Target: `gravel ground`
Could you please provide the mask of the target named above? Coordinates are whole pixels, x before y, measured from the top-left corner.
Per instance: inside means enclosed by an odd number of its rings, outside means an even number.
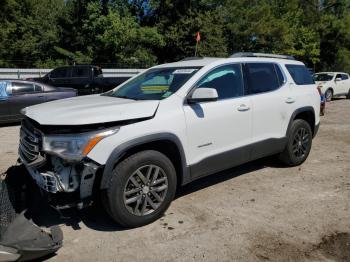
[[[272,159],[264,159],[199,180],[181,189],[164,217],[150,225],[141,228],[124,230],[113,223],[98,206],[75,215],[69,222],[61,224],[64,235],[64,245],[57,255],[47,259],[54,261],[222,261],[350,261],[350,114],[350,100],[340,99],[327,104],[326,116],[322,117],[320,130],[313,142],[313,148],[308,159],[301,167],[285,168]],[[16,161],[19,126],[0,127],[0,171],[2,172]]]

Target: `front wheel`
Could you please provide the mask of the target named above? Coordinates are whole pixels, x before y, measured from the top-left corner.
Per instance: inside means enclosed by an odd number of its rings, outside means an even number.
[[[121,162],[114,169],[111,183],[106,193],[108,197],[104,198],[107,203],[104,203],[109,214],[115,221],[123,226],[130,227],[139,227],[150,223],[158,219],[166,210],[169,206],[175,195],[177,183],[176,171],[171,161],[163,154],[157,151],[147,150],[132,155]]]
[[[325,93],[325,97],[327,102],[331,101],[333,97],[333,91],[331,89],[327,89],[327,91]]]
[[[290,166],[296,166],[302,164],[307,158],[310,152],[312,144],[312,131],[310,125],[306,121],[301,119],[298,119],[293,121],[289,134],[286,147],[284,151],[280,155],[280,159],[286,164]]]
[[[350,99],[350,88],[346,97],[348,99]]]

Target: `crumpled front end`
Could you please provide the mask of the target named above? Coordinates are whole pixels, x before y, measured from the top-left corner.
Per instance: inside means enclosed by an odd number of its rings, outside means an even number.
[[[87,158],[84,158],[79,161],[68,161],[56,155],[46,153],[43,151],[42,144],[44,134],[32,121],[25,119],[22,123],[20,131],[19,154],[20,161],[24,164],[29,173],[38,186],[51,197],[54,199],[56,194],[65,193],[69,193],[72,203],[60,203],[64,206],[70,207],[72,205],[76,205],[80,207],[91,201],[92,194],[95,178],[100,165]]]

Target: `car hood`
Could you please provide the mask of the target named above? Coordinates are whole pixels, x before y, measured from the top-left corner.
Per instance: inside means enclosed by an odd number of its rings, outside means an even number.
[[[140,100],[138,101],[99,95],[90,95],[59,100],[28,107],[23,110],[23,113],[28,117],[43,125],[87,125],[92,124],[113,122],[151,117],[155,114],[159,104],[159,101],[153,100]]]

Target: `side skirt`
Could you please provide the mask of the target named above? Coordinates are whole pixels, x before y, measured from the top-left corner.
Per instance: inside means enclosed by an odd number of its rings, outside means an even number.
[[[264,157],[272,155],[279,153],[283,151],[285,147],[288,139],[285,137],[279,138],[269,139],[225,152],[207,158],[193,165],[189,166],[191,175],[191,182],[199,178],[219,172],[245,163],[251,161]]]

